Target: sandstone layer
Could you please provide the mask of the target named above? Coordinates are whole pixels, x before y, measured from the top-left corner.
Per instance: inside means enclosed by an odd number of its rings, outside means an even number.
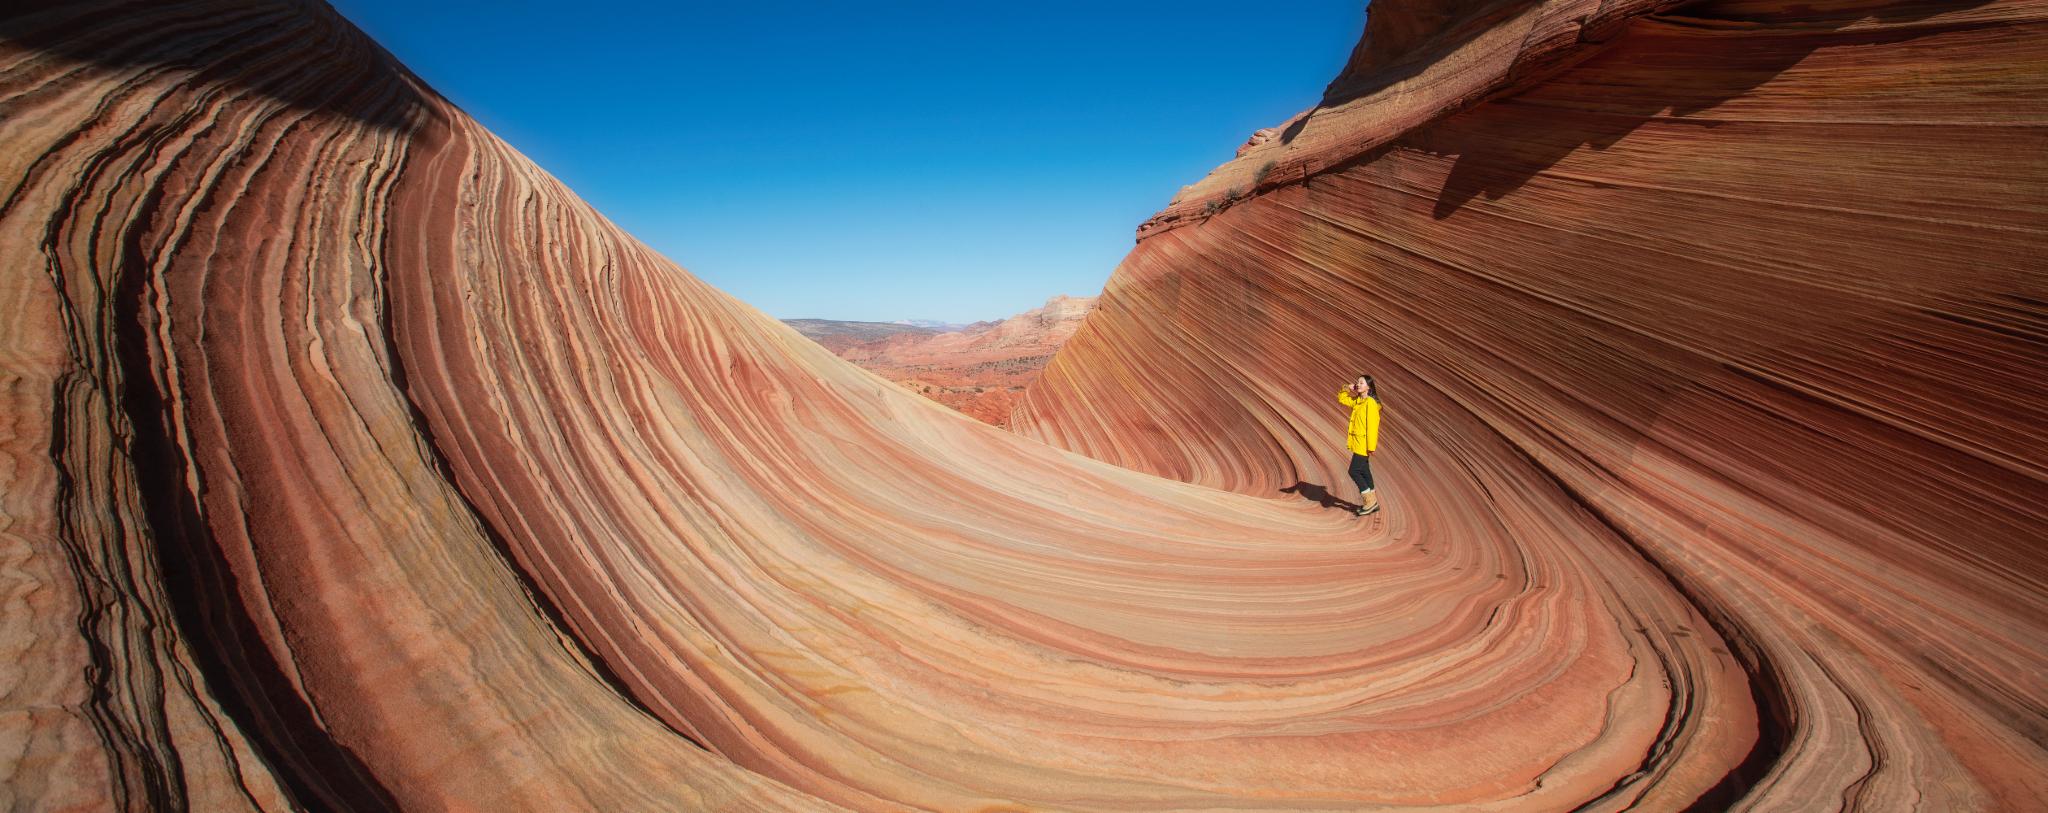
[[[1705,618],[1748,673],[1763,736],[1739,775],[1744,805],[1774,809],[2035,809],[2042,806],[2048,719],[2048,195],[2048,35],[2042,3],[1784,3],[1702,2],[1599,31],[1605,47],[1551,64],[1535,82],[1491,86],[1463,72],[1511,77],[1530,58],[1474,46],[1507,31],[1517,42],[1551,41],[1542,22],[1573,3],[1494,7],[1491,27],[1468,39],[1407,46],[1443,56],[1421,64],[1357,55],[1322,107],[1261,136],[1141,230],[1141,243],[1108,284],[1097,313],[1052,363],[1012,420],[1017,430],[1125,467],[1254,495],[1344,482],[1343,409],[1331,395],[1356,373],[1372,372],[1388,394],[1379,476],[1396,532],[1439,545],[1529,551],[1521,536],[1569,519],[1592,527],[1569,535],[1580,555],[1603,543],[1631,549]],[[1405,129],[1417,98],[1489,87],[1490,98]],[[1481,511],[1453,510],[1445,501],[1487,494]],[[1604,579],[1627,594],[1643,584]]]
[[[1157,223],[1017,415],[1053,446],[977,423],[865,372],[652,253],[433,92],[321,3],[79,2],[0,14],[0,665],[0,805],[30,809],[1158,810],[2024,808],[2041,799],[2043,770],[2042,369],[2043,13],[2038,3],[1885,7],[1717,3],[1625,25],[1636,4],[1397,5],[1397,57],[1355,57],[1335,106],[1280,144],[1304,162],[1221,207],[1195,190]],[[1386,518],[1363,522],[1299,497],[1334,481],[1329,391],[1363,364],[1389,389]],[[1428,111],[1354,115],[1390,97]],[[1424,84],[1376,95],[1381,70]]]

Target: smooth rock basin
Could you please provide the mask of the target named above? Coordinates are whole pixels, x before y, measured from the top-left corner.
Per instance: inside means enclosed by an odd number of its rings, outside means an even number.
[[[1357,52],[1317,108],[1259,137],[1145,224],[1098,306],[998,431],[864,372],[650,251],[422,83],[323,3],[66,2],[0,15],[0,807],[31,809],[870,810],[2031,810],[2048,789],[2048,3],[1381,1]],[[1321,503],[1349,498],[1337,388],[1368,370],[1384,387],[1383,513],[1364,520]]]

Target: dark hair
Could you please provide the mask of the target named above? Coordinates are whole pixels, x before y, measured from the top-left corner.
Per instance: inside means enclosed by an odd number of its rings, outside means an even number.
[[[1384,400],[1380,396],[1374,379],[1370,374],[1361,373],[1357,377],[1366,380],[1367,390],[1367,396],[1380,401],[1384,404]]]

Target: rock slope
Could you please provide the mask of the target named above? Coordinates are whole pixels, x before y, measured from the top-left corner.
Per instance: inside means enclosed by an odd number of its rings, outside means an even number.
[[[1656,571],[1644,581],[1601,580],[1626,595],[1654,584],[1693,605],[1749,675],[1763,737],[1737,778],[1745,805],[1771,809],[2033,809],[2042,806],[2048,668],[2048,159],[2048,35],[2041,3],[1783,3],[1701,2],[1599,32],[1606,46],[1483,103],[1405,130],[1418,95],[1471,96],[1485,81],[1436,75],[1526,62],[1477,45],[1503,30],[1532,43],[1557,4],[1528,5],[1460,45],[1424,41],[1430,62],[1356,57],[1323,106],[1261,137],[1141,230],[1142,242],[1109,282],[1097,314],[1053,362],[1012,419],[1016,430],[1130,468],[1250,494],[1345,482],[1340,386],[1370,371],[1387,391],[1385,453],[1377,468],[1395,524],[1441,548],[1528,552],[1527,536],[1582,522],[1569,543],[1577,555],[1623,547]],[[1673,725],[1713,727],[1702,714],[1681,713]],[[1484,493],[1477,511],[1446,502]]]
[[[1357,103],[1266,143],[1299,152],[1298,170],[1225,169],[1263,177],[1250,198],[1210,207],[1200,185],[1158,221],[1019,416],[1067,451],[980,424],[896,388],[664,261],[422,84],[322,3],[290,0],[96,1],[0,10],[0,627],[0,803],[23,809],[936,810],[1560,809],[2030,807],[2043,776],[2042,395],[2042,8],[2030,3],[1910,6],[1716,4],[1624,25],[1636,4],[1397,4],[1397,57],[1357,59],[1336,91]],[[1330,481],[1327,390],[1362,363],[1389,385],[1388,515],[1365,523],[1274,488]],[[1441,118],[1501,88],[1546,77],[1523,94]],[[1382,71],[1419,85],[1375,96]],[[1389,97],[1425,113],[1372,114]]]

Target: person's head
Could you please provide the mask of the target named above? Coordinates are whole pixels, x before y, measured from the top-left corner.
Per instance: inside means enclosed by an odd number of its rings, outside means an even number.
[[[1360,392],[1369,395],[1376,395],[1374,388],[1374,380],[1370,375],[1364,374],[1360,374],[1355,380],[1354,385]]]

